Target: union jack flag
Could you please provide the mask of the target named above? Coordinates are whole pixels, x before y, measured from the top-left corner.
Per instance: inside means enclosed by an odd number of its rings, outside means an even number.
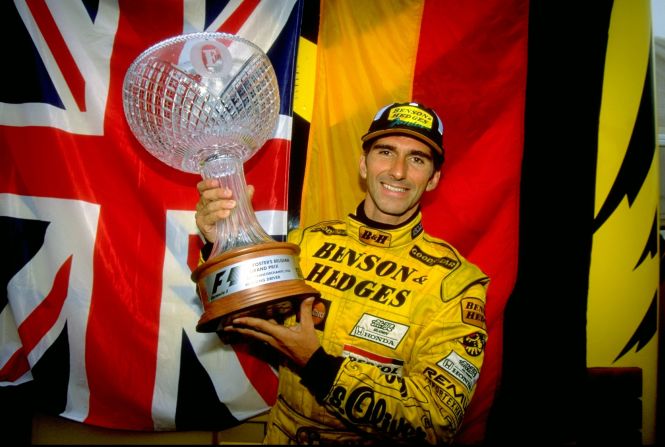
[[[275,402],[277,382],[276,370],[248,345],[226,346],[214,335],[194,331],[202,309],[189,275],[197,263],[201,240],[193,221],[198,176],[175,170],[150,155],[133,136],[124,118],[121,87],[128,66],[143,50],[164,39],[189,32],[218,31],[236,34],[262,47],[273,63],[280,87],[281,104],[279,124],[273,138],[245,164],[247,182],[257,186],[253,202],[260,224],[278,241],[287,233],[287,202],[295,58],[303,0],[146,0],[139,2],[127,0],[70,1],[18,0],[1,3],[3,40],[12,44],[12,63],[5,66],[0,95],[0,235],[3,239],[2,290],[0,297],[0,385],[8,387],[32,381],[39,389],[40,407],[70,419],[104,427],[138,430],[221,429],[263,412]]]

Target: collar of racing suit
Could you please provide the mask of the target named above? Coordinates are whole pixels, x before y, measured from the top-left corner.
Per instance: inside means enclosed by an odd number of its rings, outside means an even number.
[[[347,230],[349,234],[366,244],[383,247],[396,247],[408,244],[418,237],[423,233],[422,216],[420,208],[407,221],[397,225],[386,224],[374,221],[366,216],[364,209],[364,200],[356,208],[355,214],[349,214],[347,221],[348,226]]]

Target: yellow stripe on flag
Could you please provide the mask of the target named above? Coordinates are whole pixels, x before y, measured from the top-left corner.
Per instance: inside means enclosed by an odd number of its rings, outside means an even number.
[[[298,54],[296,68],[296,81],[294,86],[293,111],[303,118],[308,122],[311,122],[314,98],[315,78],[315,67],[317,55],[317,45],[307,39],[300,37],[298,47]]]
[[[300,226],[306,226],[322,220],[341,218],[353,211],[364,195],[357,172],[361,148],[360,137],[366,132],[371,120],[379,107],[393,101],[406,101],[410,100],[423,6],[422,0],[386,0],[380,1],[322,0],[321,9],[314,100],[307,161],[303,187]]]
[[[640,262],[647,246],[657,211],[659,197],[657,152],[655,148],[655,128],[653,135],[644,135],[636,141],[653,142],[654,147],[632,148],[654,153],[649,170],[630,174],[647,177],[629,182],[641,186],[631,205],[627,193],[613,212],[594,234],[589,279],[587,338],[587,367],[639,367],[642,371],[642,444],[652,444],[655,440],[655,429],[658,335],[644,331],[644,322],[658,289],[659,273],[658,256],[649,255]],[[610,192],[622,186],[628,189],[631,185],[619,185],[618,175],[627,156],[629,144],[635,135],[636,123],[650,60],[651,22],[648,0],[616,0],[613,5],[605,67],[600,120],[595,205],[596,216],[610,196]],[[644,336],[639,343],[631,342],[639,332]]]

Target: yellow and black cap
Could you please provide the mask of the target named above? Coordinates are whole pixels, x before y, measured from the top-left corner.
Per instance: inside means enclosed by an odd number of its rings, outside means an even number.
[[[440,118],[434,110],[416,102],[409,102],[405,103],[393,103],[384,107],[377,112],[366,134],[360,138],[365,146],[375,139],[384,136],[399,134],[413,137],[418,139],[430,146],[434,153],[442,162],[444,157],[443,140],[443,124]]]

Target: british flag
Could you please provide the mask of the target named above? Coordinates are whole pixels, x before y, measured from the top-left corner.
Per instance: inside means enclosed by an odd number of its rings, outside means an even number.
[[[275,400],[277,381],[275,369],[248,345],[225,346],[216,335],[195,332],[202,308],[189,275],[197,262],[201,240],[193,221],[198,176],[174,170],[149,154],[134,138],[123,115],[121,86],[128,66],[143,50],[166,38],[191,32],[218,31],[236,34],[255,43],[267,53],[277,73],[281,99],[280,120],[273,138],[245,164],[246,178],[258,190],[253,201],[260,222],[275,239],[284,239],[287,229],[287,204],[295,57],[302,13],[302,0],[146,0],[140,1],[108,0],[86,1],[19,0],[1,3],[3,41],[13,46],[11,63],[4,66],[0,97],[0,234],[3,239],[0,305],[0,386],[13,387],[32,381],[39,389],[39,406],[61,416],[97,426],[137,430],[220,429],[266,411]]]

